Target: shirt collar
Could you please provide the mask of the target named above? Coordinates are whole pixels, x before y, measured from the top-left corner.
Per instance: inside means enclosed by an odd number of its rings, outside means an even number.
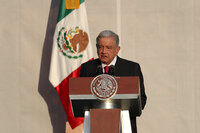
[[[107,65],[103,63],[101,64],[102,66],[102,68],[106,67],[104,66],[109,66],[114,65],[115,66],[117,60],[117,56],[115,56],[111,63],[108,65]],[[103,73],[104,73],[104,69],[103,68]]]

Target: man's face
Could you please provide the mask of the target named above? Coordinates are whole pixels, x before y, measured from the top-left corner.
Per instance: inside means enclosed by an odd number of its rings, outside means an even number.
[[[114,58],[118,53],[120,49],[120,47],[119,46],[115,46],[115,42],[114,38],[110,36],[111,37],[103,37],[99,38],[98,44],[97,47],[97,53],[101,62],[107,65],[109,65],[112,61]]]

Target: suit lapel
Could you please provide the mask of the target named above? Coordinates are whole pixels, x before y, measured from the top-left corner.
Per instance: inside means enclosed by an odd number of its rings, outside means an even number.
[[[121,63],[121,58],[117,56],[117,60],[115,66],[115,74],[113,75],[118,76],[120,75],[120,70],[122,65],[120,65]]]

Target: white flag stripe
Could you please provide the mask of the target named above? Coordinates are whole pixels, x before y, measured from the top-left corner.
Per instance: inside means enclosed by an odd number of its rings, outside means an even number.
[[[53,40],[53,45],[51,61],[50,75],[49,78],[50,82],[52,83],[54,87],[58,86],[66,77],[79,67],[82,63],[87,61],[92,58],[93,58],[92,49],[91,45],[90,40],[88,25],[87,16],[86,12],[85,3],[82,3],[79,8],[73,11],[68,15],[60,21],[57,24]],[[88,33],[89,41],[89,43],[86,49],[80,54],[83,54],[83,57],[78,59],[69,59],[68,57],[64,56],[57,45],[57,39],[59,30],[64,26],[67,29],[69,29],[77,26],[84,31]]]

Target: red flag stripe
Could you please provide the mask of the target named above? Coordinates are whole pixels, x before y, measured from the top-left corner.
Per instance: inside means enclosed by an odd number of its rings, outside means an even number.
[[[75,118],[73,114],[70,100],[69,95],[69,78],[72,77],[79,77],[80,75],[80,67],[74,71],[67,77],[55,88],[60,98],[62,104],[64,108],[69,123],[72,128],[73,129],[83,123],[84,119],[85,118],[79,117]]]
[[[82,117],[77,117],[75,118],[73,114],[70,100],[69,95],[69,78],[74,77],[80,77],[80,71],[81,67],[78,68],[74,71],[67,77],[55,88],[60,98],[62,104],[64,108],[65,112],[67,116],[68,121],[72,129],[73,129],[78,126],[84,122],[84,118]],[[89,60],[91,60],[95,59],[93,58],[91,59]]]

